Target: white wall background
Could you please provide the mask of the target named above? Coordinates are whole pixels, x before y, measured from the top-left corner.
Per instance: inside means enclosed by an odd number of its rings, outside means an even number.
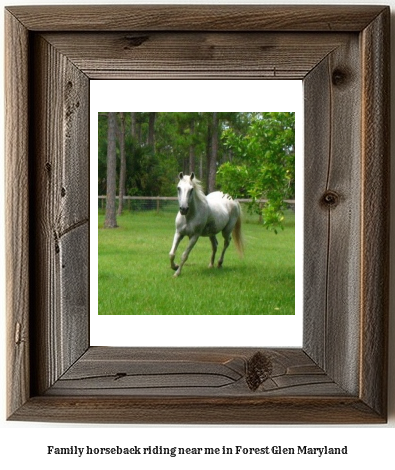
[[[0,204],[0,346],[0,467],[5,468],[23,468],[28,467],[46,469],[84,468],[94,466],[99,469],[120,463],[120,468],[148,467],[152,465],[168,468],[200,468],[204,465],[223,466],[231,470],[242,465],[257,468],[275,464],[288,465],[298,468],[312,469],[318,467],[328,469],[337,466],[341,468],[357,465],[362,469],[376,467],[393,468],[393,444],[395,437],[395,377],[394,373],[395,353],[395,288],[392,289],[390,308],[390,387],[389,424],[380,426],[234,426],[97,426],[75,425],[51,425],[43,423],[11,423],[5,421],[5,389],[4,385],[5,355],[4,327],[5,323],[4,304],[4,227],[4,208]],[[153,456],[149,459],[129,456],[121,457],[116,456],[81,458],[73,455],[67,456],[47,455],[47,445],[62,447],[76,446],[107,447],[119,445],[123,447],[135,445],[143,447],[152,446],[216,447],[241,445],[245,447],[260,447],[278,445],[289,448],[304,444],[311,447],[336,446],[348,446],[348,456],[256,456],[235,458],[237,456],[183,457]],[[328,2],[305,0],[291,2],[270,0],[270,4],[300,3],[305,4],[388,4],[395,12],[395,0],[379,1],[340,1],[333,0]],[[179,3],[236,4],[265,4],[261,1],[184,1],[154,0],[137,2],[117,0],[112,3],[141,3],[160,4]],[[42,1],[10,0],[5,3],[1,0],[1,5],[50,4],[103,4],[112,2],[99,0],[85,1]],[[391,247],[391,272],[395,272],[394,240]],[[3,162],[0,166],[0,187],[3,181]],[[392,119],[392,137],[394,141],[395,119]],[[394,191],[391,197],[393,212],[395,208]],[[0,44],[0,52],[3,65],[3,44]],[[4,130],[1,124],[0,135],[3,142]],[[393,84],[395,61],[393,57],[392,74]],[[391,183],[395,184],[395,174],[393,169]],[[2,7],[0,22],[4,25]],[[0,106],[4,110],[3,94]],[[395,50],[393,37],[391,50]],[[392,12],[392,26],[395,17]],[[395,227],[392,221],[392,234]],[[392,284],[395,282],[392,274]]]

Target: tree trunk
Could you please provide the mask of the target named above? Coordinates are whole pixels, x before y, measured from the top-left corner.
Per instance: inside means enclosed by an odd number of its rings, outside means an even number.
[[[195,122],[193,118],[192,119],[190,127],[190,133],[191,141],[189,149],[189,171],[190,173],[195,172],[195,144],[194,140],[195,128]]]
[[[137,117],[135,112],[131,112],[131,131],[132,139],[135,141],[137,141],[138,130],[137,127]]]
[[[207,192],[209,193],[215,191],[216,181],[216,169],[218,149],[218,115],[217,111],[212,113],[211,130],[211,148],[208,154],[208,177]]]
[[[212,127],[211,116],[209,116],[207,122],[207,129],[206,150],[206,159],[205,178],[206,188],[207,194],[209,191],[209,172],[211,156],[212,150],[211,151],[212,145]]]
[[[149,120],[148,139],[148,144],[153,150],[155,153],[155,122],[156,114],[155,112],[151,112],[150,114],[149,112]]]
[[[116,113],[112,112],[108,112],[108,132],[107,155],[107,196],[106,213],[104,226],[107,228],[113,228],[117,227],[116,214]]]
[[[182,170],[185,175],[188,174],[189,170],[189,161],[188,157],[184,157],[182,161]]]
[[[117,210],[118,215],[122,214],[123,208],[123,199],[125,194],[126,172],[126,163],[125,140],[125,117],[123,112],[119,112],[120,124],[119,140],[120,148],[120,165],[119,188],[119,197],[118,212]]]

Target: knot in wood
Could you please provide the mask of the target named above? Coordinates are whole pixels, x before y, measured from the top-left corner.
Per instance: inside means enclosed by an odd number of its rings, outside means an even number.
[[[124,50],[129,50],[127,49],[138,47],[149,39],[149,36],[140,36],[136,37],[132,36],[127,36],[124,38],[127,42],[127,44],[128,45],[124,46]]]
[[[332,81],[333,85],[337,86],[341,86],[346,85],[348,81],[349,75],[345,70],[338,68],[337,68],[333,71],[332,76]]]
[[[321,204],[325,207],[335,207],[339,204],[340,197],[336,192],[331,190],[328,190],[322,195],[321,200]]]
[[[273,371],[273,365],[270,357],[259,351],[253,355],[247,363],[246,380],[248,386],[252,391],[256,391],[261,384],[270,377]]]

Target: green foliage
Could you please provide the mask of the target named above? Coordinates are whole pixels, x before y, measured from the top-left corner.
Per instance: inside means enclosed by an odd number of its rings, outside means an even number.
[[[142,196],[173,196],[176,177],[179,171],[190,172],[192,164],[198,177],[205,183],[207,175],[207,163],[211,148],[211,135],[212,113],[206,112],[156,112],[155,127],[155,144],[150,146],[148,142],[149,126],[149,113],[133,113],[136,117],[136,129],[132,133],[132,113],[125,112],[125,144],[127,165],[126,178],[126,194]],[[229,149],[223,142],[221,138],[222,134],[230,129],[240,133],[246,132],[249,127],[251,113],[218,113],[219,121],[219,145],[217,159],[219,164],[226,162],[231,156]],[[99,194],[106,194],[106,160],[107,138],[107,113],[99,113],[98,121],[99,127],[99,164],[98,187]],[[117,150],[119,158],[119,147]]]
[[[262,215],[265,226],[276,231],[283,226],[284,199],[293,199],[295,182],[295,154],[294,150],[295,128],[295,113],[278,113],[219,113],[217,166],[218,164],[217,184],[220,188],[234,197],[242,197],[254,199],[249,209]],[[149,118],[152,113],[127,113],[125,115],[126,181],[125,194],[131,196],[175,196],[175,180],[179,171],[190,172],[193,167],[199,179],[206,183],[212,138],[212,113],[200,112],[187,113],[183,112],[155,113],[154,143],[149,138]],[[99,113],[99,164],[98,187],[99,194],[106,194],[107,113]],[[118,162],[117,178],[119,178],[119,148],[117,148]],[[132,125],[132,114],[136,117],[136,123]],[[262,206],[261,199],[267,199],[267,203]]]
[[[272,229],[277,233],[277,228],[283,228],[284,210],[286,206],[283,200],[294,198],[295,184],[295,118],[294,113],[275,112],[277,113],[249,113],[250,119],[248,129],[242,133],[230,127],[223,132],[222,137],[224,144],[231,152],[232,156],[231,160],[222,164],[218,171],[217,180],[223,190],[230,193],[234,197],[244,197],[253,199],[250,209],[263,214],[263,220],[266,227]],[[260,199],[268,199],[263,208],[259,201]]]

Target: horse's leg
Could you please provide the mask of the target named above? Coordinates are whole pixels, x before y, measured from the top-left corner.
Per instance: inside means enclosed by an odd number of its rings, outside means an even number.
[[[218,243],[217,239],[215,235],[211,236],[210,235],[210,239],[212,247],[212,252],[209,268],[211,268],[214,266],[214,262],[217,249]]]
[[[231,232],[229,233],[224,231],[222,232],[224,239],[224,245],[220,258],[218,262],[218,268],[221,268],[223,263],[225,253],[230,244],[231,238]]]
[[[178,267],[178,268],[174,274],[174,277],[178,277],[180,275],[182,267],[188,258],[190,252],[196,243],[199,237],[199,234],[194,234],[196,235],[191,236],[187,247],[183,254],[182,254],[180,263]]]
[[[171,267],[174,270],[176,270],[180,267],[174,263],[175,255],[177,248],[184,236],[180,234],[177,230],[174,236],[173,243],[171,250],[169,254]]]

